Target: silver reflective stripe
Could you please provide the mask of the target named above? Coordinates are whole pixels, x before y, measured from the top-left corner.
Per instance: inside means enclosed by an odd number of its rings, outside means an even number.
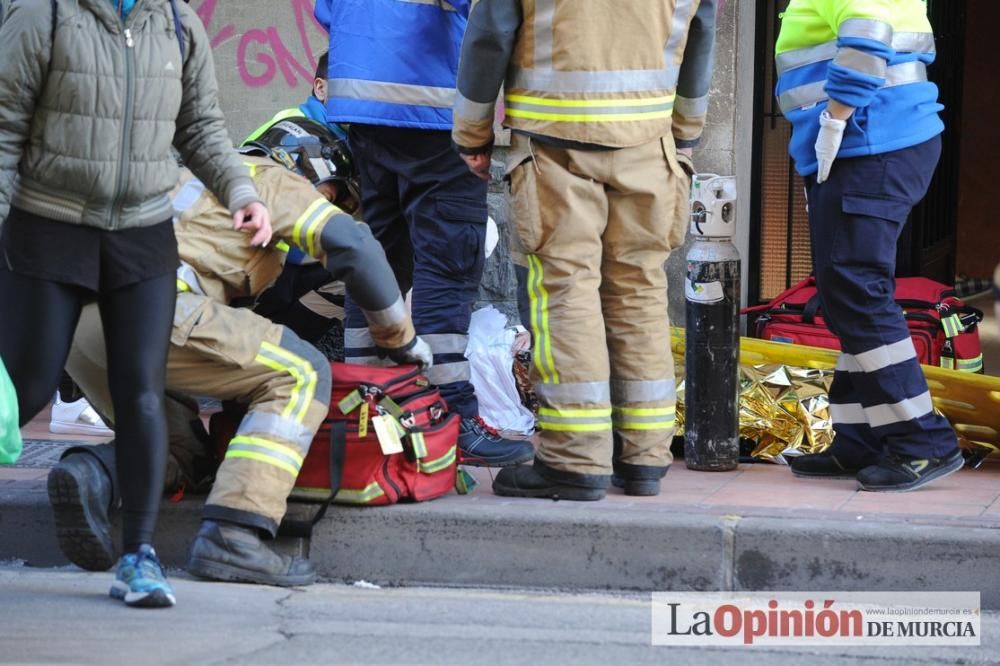
[[[453,363],[435,364],[424,373],[432,383],[439,385],[463,381],[469,381],[470,377],[470,367],[467,361]]]
[[[816,45],[792,50],[777,55],[775,59],[776,68],[779,75],[791,69],[832,59],[836,56],[838,48],[836,39]],[[896,52],[926,53],[935,53],[935,45],[933,33],[911,32],[903,32],[893,34],[891,45]]]
[[[923,32],[898,32],[893,35],[892,42],[893,49],[898,52],[925,53],[936,53],[935,42],[933,33]]]
[[[612,379],[611,386],[612,403],[616,405],[623,405],[644,402],[676,402],[676,383],[674,379],[660,380],[632,380]]]
[[[336,97],[363,100],[370,100],[390,103],[443,108],[452,108],[455,97],[455,88],[450,88],[370,81],[357,79],[330,79],[328,88],[330,97]]]
[[[887,66],[887,62],[884,58],[868,54],[856,49],[845,47],[838,50],[837,54],[833,60],[834,64],[868,75],[880,78],[884,78]]]
[[[604,107],[588,106],[578,106],[566,104],[558,106],[542,105],[519,102],[507,97],[507,108],[512,110],[527,111],[550,114],[591,115],[660,113],[671,110],[674,106],[673,101],[655,104],[639,104],[631,105],[625,104],[626,100],[621,100],[620,105]],[[634,100],[639,103],[644,100]],[[591,102],[598,100],[585,100]]]
[[[376,346],[368,328],[346,328],[344,332],[344,346],[349,349],[356,348],[367,348]]]
[[[645,92],[662,89],[669,90],[676,85],[676,74],[672,75],[668,69],[658,70],[590,71],[542,71],[513,68],[508,89],[521,89],[559,93],[612,93]]]
[[[393,304],[384,309],[376,311],[369,311],[363,310],[363,314],[369,323],[378,326],[392,326],[400,323],[407,317],[407,313],[405,303],[401,296]]]
[[[868,421],[861,403],[830,403],[830,415],[834,423],[849,424],[867,424]]]
[[[434,354],[464,354],[468,344],[468,336],[461,334],[422,334],[420,337],[426,342]]]
[[[397,0],[397,1],[406,3],[439,6],[444,10],[454,12],[458,10],[447,0]]]
[[[678,64],[681,58],[683,46],[686,42],[687,34],[693,10],[694,4],[692,0],[677,0],[672,16],[671,31],[664,49],[664,64],[668,71],[668,89],[676,88],[678,81],[680,68]]]
[[[264,434],[290,442],[301,448],[304,454],[309,448],[315,431],[292,419],[286,418],[276,414],[257,412],[249,412],[242,420],[236,434],[244,435],[255,434]]]
[[[788,51],[777,55],[775,59],[776,68],[779,75],[791,69],[832,59],[836,54],[838,49],[836,39],[813,46]]]
[[[822,80],[790,89],[779,95],[779,105],[783,113],[811,106],[829,99],[824,89],[828,81]],[[885,73],[885,83],[882,88],[927,81],[926,63],[918,61],[913,61],[887,67]]]
[[[204,191],[205,187],[203,183],[197,178],[192,178],[186,182],[178,192],[174,196],[172,200],[172,205],[175,215],[180,215],[196,203]]]
[[[880,21],[869,19],[854,18],[843,21],[840,25],[838,31],[838,37],[861,38],[868,39],[881,42],[887,45],[892,44],[893,33],[893,29],[890,24]]]
[[[912,62],[902,63],[888,67],[886,71],[886,82],[883,87],[890,87],[912,83],[928,81],[927,66],[924,62],[918,61],[910,61]]]
[[[830,411],[834,423],[857,424],[866,423],[874,428],[905,422],[924,416],[932,412],[933,404],[929,391],[912,398],[906,399],[896,403],[878,405],[866,408],[857,403],[841,404],[831,402]]]
[[[551,70],[553,63],[553,24],[556,0],[536,0],[534,14],[534,47],[533,62],[534,68],[541,70]]]
[[[474,102],[465,97],[461,92],[456,92],[454,109],[454,113],[460,118],[474,122],[479,122],[488,120],[492,120],[495,114],[495,102],[484,103]]]
[[[912,340],[910,337],[892,344],[879,347],[857,355],[842,353],[838,359],[836,369],[854,373],[872,373],[887,367],[915,359],[916,355]]]
[[[610,388],[608,382],[584,382],[580,383],[548,384],[540,383],[534,386],[535,392],[544,404],[558,405],[577,404],[584,404],[607,405],[611,400]]]
[[[868,422],[873,428],[916,419],[931,412],[933,405],[929,390],[921,395],[912,398],[906,399],[896,403],[879,405],[865,408],[865,413],[868,418]]]
[[[204,296],[206,295],[203,289],[200,285],[196,271],[187,263],[181,260],[176,271],[177,279],[187,285],[191,292]]]
[[[688,98],[678,95],[675,100],[674,105],[674,111],[686,117],[696,117],[706,115],[708,111],[709,99],[707,95],[697,98]]]

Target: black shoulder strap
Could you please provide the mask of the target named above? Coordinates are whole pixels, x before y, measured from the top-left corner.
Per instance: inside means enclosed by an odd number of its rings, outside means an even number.
[[[180,48],[182,64],[185,56],[185,39],[183,29],[177,4],[177,0],[172,0],[170,1],[172,11],[176,37]],[[56,2],[53,0],[53,4]]]
[[[279,526],[278,535],[283,537],[310,538],[314,527],[325,515],[340,488],[342,479],[346,448],[346,420],[335,420],[331,423],[329,464],[330,474],[330,494],[310,520],[296,520],[284,519]]]
[[[52,14],[51,25],[51,43],[54,45],[57,24],[57,0],[51,0],[51,10]]]

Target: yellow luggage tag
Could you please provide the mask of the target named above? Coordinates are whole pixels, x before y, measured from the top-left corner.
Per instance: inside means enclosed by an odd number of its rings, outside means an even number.
[[[380,415],[372,418],[371,421],[376,433],[382,451],[386,456],[403,452],[403,447],[398,427],[395,421],[391,416],[385,415]]]
[[[378,403],[379,407],[390,414],[397,419],[400,419],[403,415],[403,409],[393,400],[390,397],[386,396]]]
[[[342,414],[346,415],[350,413],[365,402],[358,390],[354,390],[338,403],[338,406]]]
[[[368,433],[369,410],[369,406],[367,402],[362,402],[359,416],[358,435],[361,440],[366,437]]]

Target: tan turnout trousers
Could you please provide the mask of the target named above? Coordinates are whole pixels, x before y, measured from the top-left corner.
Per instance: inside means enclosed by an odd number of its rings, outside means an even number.
[[[613,432],[621,437],[623,464],[664,467],[672,461],[669,449],[675,427],[675,384],[667,308],[667,288],[664,264],[671,251],[682,244],[686,227],[689,181],[676,160],[673,138],[667,137],[633,147],[614,150],[582,150],[554,147],[515,133],[508,157],[512,208],[516,232],[515,261],[527,265],[534,361],[532,374],[541,407],[538,460],[557,470],[586,475],[609,475],[612,469]]]
[[[327,363],[320,353],[289,331],[245,309],[230,308],[193,293],[181,293],[178,299],[166,370],[166,387],[169,392],[236,400],[248,405],[248,411],[227,451],[206,504],[205,516],[253,525],[274,534],[286,510],[286,502],[313,437],[328,412],[329,384],[317,387],[315,363]],[[101,321],[96,305],[84,307],[66,366],[68,371],[97,410],[113,421],[114,416],[106,376],[107,363]],[[199,444],[193,441],[189,425],[191,404],[168,400],[171,452],[184,461]],[[290,335],[297,343],[294,350],[280,346]]]

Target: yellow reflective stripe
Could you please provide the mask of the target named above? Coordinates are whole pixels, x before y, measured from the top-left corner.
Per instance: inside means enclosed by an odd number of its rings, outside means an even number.
[[[288,472],[294,477],[298,477],[299,470],[287,463],[256,452],[241,450],[231,450],[226,452],[226,458],[242,458],[249,459],[264,463],[281,469]]]
[[[276,249],[283,252],[288,252],[291,250],[291,246],[283,240],[279,240],[275,245]]]
[[[559,375],[555,367],[552,351],[548,309],[549,303],[549,295],[543,284],[543,269],[540,259],[534,255],[526,255],[529,266],[529,295],[532,307],[531,320],[537,347],[535,357],[535,363],[544,383],[552,383],[556,384],[560,383]]]
[[[288,403],[282,413],[283,417],[288,418],[290,417],[297,401],[303,383],[301,375],[296,368],[291,368],[265,356],[258,354],[255,358],[256,361],[270,368],[279,372],[285,372],[291,375],[297,380]]]
[[[615,412],[623,414],[637,416],[672,416],[677,412],[675,407],[636,408],[616,407]]]
[[[309,362],[285,349],[267,342],[263,342],[261,347],[270,353],[282,358],[289,362],[288,371],[297,380],[296,389],[304,383],[304,390],[302,402],[298,412],[295,416],[296,421],[302,422],[309,405],[314,398],[317,379],[316,373]],[[283,415],[287,417],[288,413]]]
[[[620,121],[624,122],[649,120],[672,117],[672,110],[646,113],[594,114],[562,114],[522,110],[507,108],[505,112],[507,116],[536,120],[547,120],[561,122],[580,122],[584,123],[595,122]]]
[[[190,286],[185,282],[178,277],[176,280],[176,288],[177,292],[190,292],[191,290]]]
[[[377,482],[373,482],[361,490],[342,488],[338,491],[335,499],[342,503],[347,503],[360,504],[367,503],[385,494],[384,490],[381,488]]]
[[[326,199],[321,197],[313,202],[294,223],[292,235],[292,241],[305,251],[308,245],[301,235],[301,231],[304,224],[316,211],[324,205],[330,205]]]
[[[304,236],[308,246],[307,253],[311,256],[315,257],[317,253],[315,245],[315,231],[317,226],[339,211],[333,206],[329,202],[325,202],[325,207],[320,207],[304,232]]]
[[[513,94],[505,96],[508,102],[522,103],[559,108],[579,108],[598,107],[598,108],[619,106],[626,107],[654,106],[674,102],[674,95],[640,99],[555,99]]]
[[[575,432],[591,432],[611,430],[612,426],[610,420],[605,423],[578,424],[566,423],[558,423],[548,422],[540,418],[537,425],[544,430]]]
[[[622,422],[616,422],[615,427],[622,430],[639,430],[643,431],[652,430],[667,430],[675,428],[676,423],[672,418],[669,422],[655,423],[647,423],[626,421]]]
[[[294,449],[285,445],[269,440],[257,437],[242,435],[236,435],[230,442],[230,444],[247,444],[275,451],[292,459],[301,467],[304,461],[303,457]]]
[[[307,409],[314,396],[317,376],[310,364],[306,361],[288,351],[264,341],[261,345],[262,353],[258,353],[255,360],[272,369],[290,374],[296,381],[291,397],[282,414],[286,418],[292,417],[298,405],[298,412],[294,414],[295,421],[302,423]],[[290,365],[283,363],[279,359],[290,361]],[[279,357],[277,359],[269,357],[268,354]]]
[[[242,163],[248,168],[249,172],[251,178],[255,178],[257,174],[257,165],[253,163],[249,162]]]
[[[452,446],[446,454],[437,459],[429,461],[418,461],[418,468],[420,472],[427,473],[434,473],[447,468],[456,460],[457,452],[457,446]]]
[[[626,430],[658,430],[673,429],[675,425],[676,409],[673,405],[669,407],[640,407],[636,408],[622,407],[614,407],[614,424],[616,428]]]
[[[418,459],[418,460],[424,458],[428,453],[425,439],[422,433],[414,433],[410,435],[410,441],[413,451],[414,457]]]
[[[960,317],[956,314],[952,314],[942,319],[941,324],[947,338],[951,338],[956,336],[962,332],[963,328]]]
[[[539,409],[539,414],[543,416],[547,416],[565,418],[605,418],[611,416],[612,412],[612,408],[585,409],[563,410],[543,407]]]

